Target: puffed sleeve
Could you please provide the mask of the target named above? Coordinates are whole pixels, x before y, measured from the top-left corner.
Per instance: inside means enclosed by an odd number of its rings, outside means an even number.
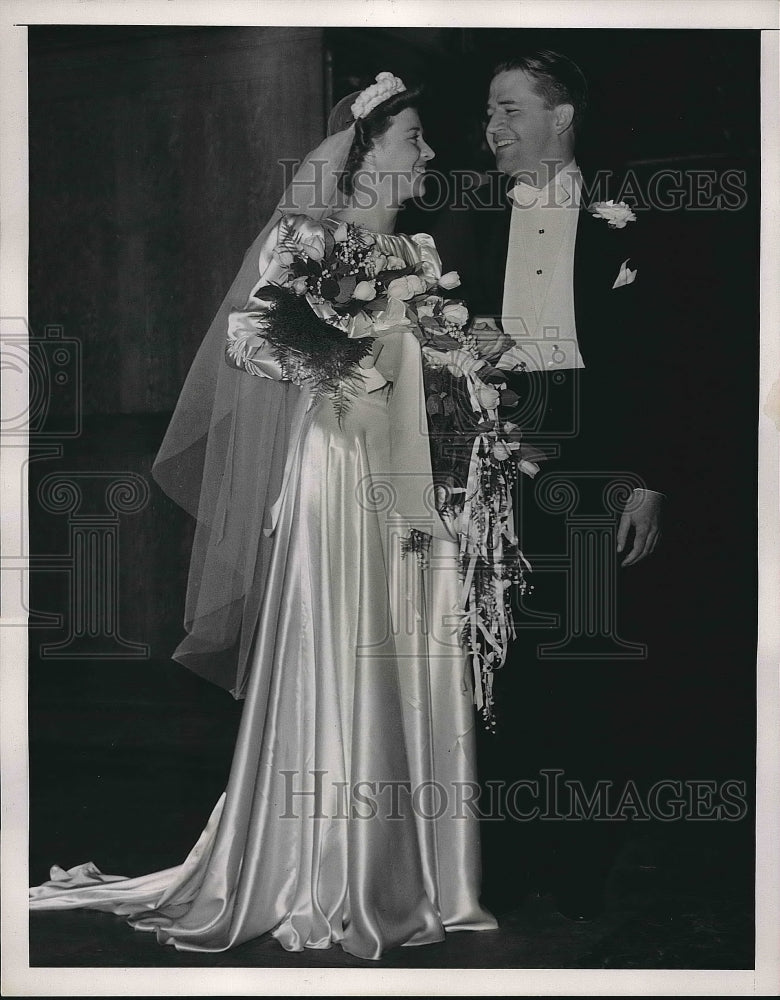
[[[270,302],[258,297],[259,290],[269,285],[285,287],[291,283],[290,263],[308,248],[315,252],[324,247],[324,233],[321,225],[305,216],[284,215],[271,229],[259,254],[258,265],[259,278],[252,290],[244,308],[231,310],[228,323],[225,359],[230,366],[256,376],[279,380],[283,378],[282,368],[264,335],[265,324]]]
[[[434,241],[433,237],[426,233],[418,233],[411,237],[420,255],[424,276],[432,282],[436,282],[442,275],[442,263]]]

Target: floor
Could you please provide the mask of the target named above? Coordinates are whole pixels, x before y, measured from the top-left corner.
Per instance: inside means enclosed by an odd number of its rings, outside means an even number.
[[[337,948],[288,954],[268,935],[222,954],[210,955],[180,952],[157,944],[152,935],[132,931],[120,917],[95,912],[33,913],[30,926],[30,966],[61,967],[150,967],[393,968],[684,969],[752,969],[752,913],[749,898],[721,872],[718,850],[682,852],[667,857],[653,838],[633,840],[615,866],[609,882],[607,912],[592,923],[571,922],[556,912],[551,897],[528,896],[513,912],[500,915],[498,931],[452,935],[445,942],[423,948],[398,948],[376,963],[356,959]],[[652,854],[656,864],[645,863]],[[692,866],[695,854],[700,862]]]
[[[753,967],[753,835],[749,816],[740,822],[650,823],[629,826],[607,880],[605,914],[590,922],[574,922],[557,913],[552,896],[531,891],[518,899],[484,900],[500,918],[498,931],[454,934],[439,945],[392,950],[378,964],[353,958],[338,949],[288,954],[269,935],[221,954],[193,954],[158,945],[153,935],[132,931],[121,917],[87,911],[33,913],[30,922],[30,964],[34,967],[212,967],[328,968],[748,969]],[[71,865],[92,859],[102,870],[134,875],[180,863],[223,787],[240,709],[230,698],[168,663],[112,669],[110,682],[94,668],[75,673],[58,664],[30,671],[30,767],[31,783],[30,876],[33,882],[45,881],[50,864]]]

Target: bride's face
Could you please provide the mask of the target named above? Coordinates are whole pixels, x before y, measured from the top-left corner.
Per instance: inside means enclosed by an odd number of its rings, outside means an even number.
[[[407,108],[395,115],[387,131],[375,140],[373,147],[367,155],[364,168],[372,173],[386,203],[398,205],[423,193],[426,165],[434,156],[434,152],[424,139],[422,125],[417,111],[412,108]]]

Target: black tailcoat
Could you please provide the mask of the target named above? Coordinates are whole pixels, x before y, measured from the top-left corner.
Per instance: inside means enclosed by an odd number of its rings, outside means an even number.
[[[562,445],[558,456],[571,468],[633,473],[638,484],[665,493],[673,492],[678,473],[677,442],[687,393],[680,381],[681,361],[677,336],[686,325],[686,300],[663,283],[665,252],[658,220],[643,212],[622,228],[613,228],[582,205],[579,211],[574,261],[574,300],[577,337],[585,368],[578,374],[508,373],[508,381],[522,398],[517,418],[530,442]],[[445,213],[434,231],[445,269],[457,268],[463,284],[452,294],[463,297],[473,315],[501,317],[508,241],[512,208],[508,196],[509,178],[503,178],[503,184],[483,186],[504,189],[488,208],[478,202],[464,211],[453,209]],[[612,288],[624,261],[638,274],[632,283]]]
[[[533,565],[540,553],[566,554],[564,519],[543,514],[538,494],[546,477],[580,470],[626,472],[665,495],[664,536],[654,554],[636,566],[617,572],[618,631],[624,639],[648,644],[645,661],[540,660],[537,646],[562,639],[561,626],[520,630],[505,667],[496,676],[498,735],[481,740],[479,759],[483,779],[538,778],[542,768],[563,768],[568,776],[649,782],[668,773],[684,774],[732,745],[720,738],[733,725],[732,705],[752,706],[755,578],[755,487],[758,332],[758,188],[752,179],[741,211],[636,209],[636,220],[617,230],[588,212],[586,176],[577,229],[573,276],[576,330],[585,369],[558,381],[551,373],[507,374],[521,398],[517,420],[529,440],[561,447],[534,482],[522,475],[518,518],[523,546]],[[515,901],[523,872],[535,879],[548,844],[558,853],[548,864],[564,880],[579,870],[603,869],[610,857],[590,849],[600,836],[608,846],[620,823],[486,823],[485,874],[488,888]],[[451,294],[463,298],[474,315],[501,317],[511,206],[506,178],[495,208],[446,209],[432,228],[445,270],[458,269],[463,284]],[[524,603],[533,613],[550,616],[564,611],[564,573],[531,574],[536,589]],[[632,284],[612,289],[625,260],[638,275]],[[588,861],[566,864],[567,844]]]

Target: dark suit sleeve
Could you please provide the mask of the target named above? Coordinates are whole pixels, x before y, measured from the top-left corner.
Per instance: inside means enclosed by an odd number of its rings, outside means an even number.
[[[477,314],[481,291],[481,278],[479,257],[476,251],[478,240],[477,234],[478,226],[472,210],[457,211],[447,210],[438,215],[430,229],[442,261],[443,271],[457,270],[461,280],[460,286],[448,293],[452,297],[463,299],[472,314]]]
[[[508,199],[495,193],[493,184],[488,180],[479,187],[468,205],[450,208],[439,214],[431,230],[437,245],[445,270],[458,270],[462,284],[451,294],[464,300],[473,316],[487,316],[500,318],[502,304],[508,230],[511,207]]]
[[[613,402],[615,445],[627,467],[639,473],[648,488],[664,492],[671,499],[687,502],[695,495],[702,468],[711,462],[720,438],[725,446],[731,414],[726,368],[735,358],[727,348],[736,333],[749,337],[750,323],[742,324],[745,299],[737,294],[719,232],[727,222],[712,213],[707,218],[688,211],[641,216],[638,224],[645,230],[639,252],[635,302],[625,325],[615,371],[619,373]]]

